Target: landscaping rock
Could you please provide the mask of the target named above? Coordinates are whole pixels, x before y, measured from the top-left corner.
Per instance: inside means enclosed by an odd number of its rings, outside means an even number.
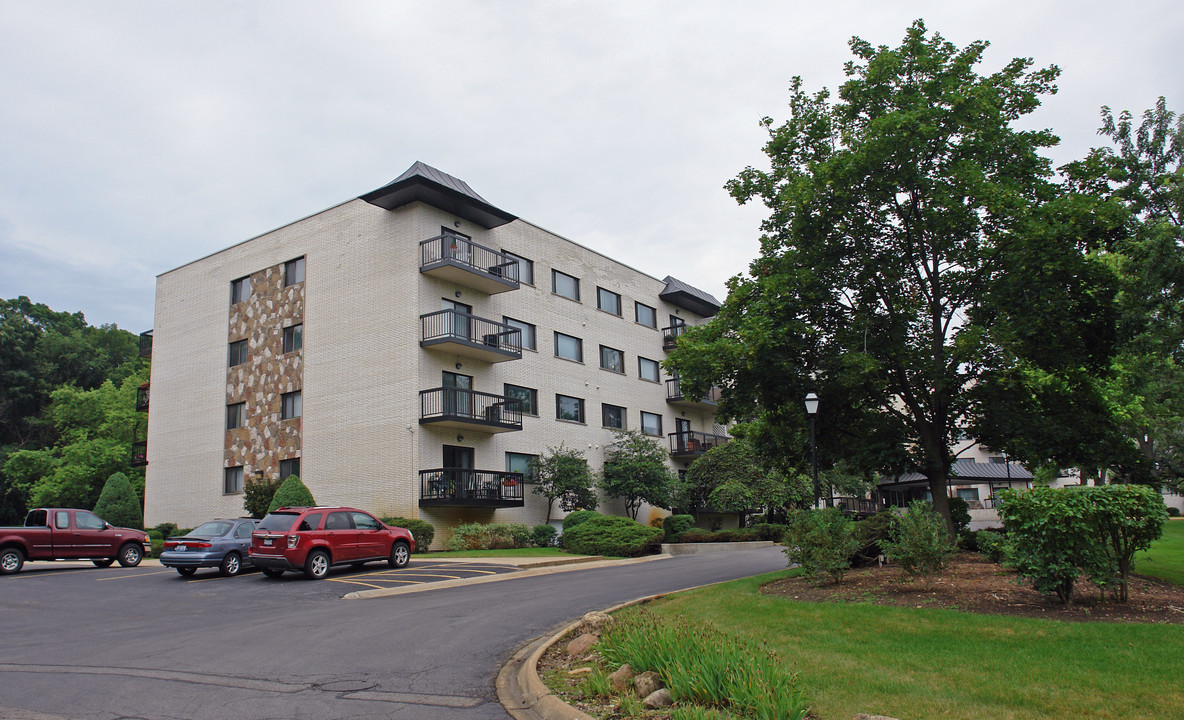
[[[583,616],[582,621],[594,631],[598,631],[605,626],[614,622],[614,618],[610,615],[606,613],[597,611],[590,611]]]
[[[663,687],[659,674],[653,671],[647,671],[635,676],[633,681],[638,697],[645,698]]]
[[[667,689],[662,688],[645,697],[642,702],[648,708],[652,709],[668,707],[674,703],[670,693]]]
[[[566,649],[568,654],[574,656],[581,656],[588,652],[591,647],[597,643],[599,638],[595,635],[591,633],[585,633],[569,642]]]
[[[876,715],[872,715],[860,713],[854,716],[853,720],[897,720],[896,718],[892,718],[887,716]]]
[[[631,684],[636,674],[628,664],[623,664],[620,668],[609,676],[609,680],[612,687],[618,691],[625,691]]]

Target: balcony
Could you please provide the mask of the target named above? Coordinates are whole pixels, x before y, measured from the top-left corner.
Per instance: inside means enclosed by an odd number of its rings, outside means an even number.
[[[139,440],[131,442],[131,450],[130,467],[144,467],[148,465],[147,452],[147,440]]]
[[[149,383],[145,383],[138,387],[135,406],[136,411],[143,412],[147,412],[149,409]]]
[[[502,253],[480,245],[459,235],[443,234],[420,242],[421,259],[420,272],[453,283],[491,294],[515,290],[520,287],[518,262]]]
[[[731,437],[693,431],[684,431],[669,434],[670,444],[670,451],[672,458],[683,460],[692,460],[701,456],[708,450],[725,444],[730,441]]]
[[[667,397],[666,401],[670,404],[700,410],[714,410],[718,405],[720,397],[720,388],[712,387],[703,397],[696,399],[684,396],[678,378],[666,380]]]
[[[421,411],[420,424],[464,430],[471,430],[490,433],[517,431],[522,429],[522,414],[519,401],[503,396],[454,387],[444,387],[420,391]]]
[[[420,507],[473,507],[496,508],[524,507],[524,490],[523,475],[519,473],[458,468],[441,468],[420,471]]]
[[[139,357],[151,357],[153,341],[153,330],[149,330],[141,333],[139,336]]]
[[[684,324],[680,324],[662,328],[663,340],[663,349],[667,351],[673,350],[676,347],[677,339],[682,336],[688,326]]]
[[[421,316],[421,346],[427,349],[453,353],[493,363],[522,359],[521,330],[502,323],[477,317],[460,311],[448,309]]]

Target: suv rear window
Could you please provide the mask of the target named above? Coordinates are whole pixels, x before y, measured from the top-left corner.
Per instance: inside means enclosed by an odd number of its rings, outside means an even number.
[[[273,513],[268,515],[261,521],[257,527],[258,530],[285,532],[291,530],[296,521],[301,515],[297,513]]]

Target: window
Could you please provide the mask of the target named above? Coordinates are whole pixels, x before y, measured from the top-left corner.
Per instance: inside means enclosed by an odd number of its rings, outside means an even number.
[[[301,257],[285,263],[284,276],[284,286],[286,287],[305,281],[305,258]]]
[[[353,520],[354,527],[359,530],[377,530],[381,529],[376,519],[366,513],[354,511],[350,513]]]
[[[639,375],[641,379],[653,382],[660,382],[659,371],[659,362],[650,359],[638,357]]]
[[[303,331],[302,324],[285,327],[283,333],[283,353],[288,353],[300,350],[302,349],[302,341]]]
[[[579,279],[556,270],[552,270],[552,289],[553,293],[578,302],[580,300],[579,287]]]
[[[509,399],[518,401],[520,410],[524,414],[538,416],[537,390],[533,389],[509,384],[504,384],[504,395]]]
[[[233,367],[247,362],[247,353],[248,347],[246,339],[229,343],[229,367]]]
[[[76,529],[91,530],[102,530],[106,528],[106,523],[96,515],[87,511],[79,510],[75,512],[75,525]]]
[[[642,411],[641,414],[641,428],[643,433],[654,436],[662,436],[662,419],[661,415]]]
[[[598,287],[598,308],[603,311],[619,316],[622,314],[621,305],[621,296],[618,294],[605,289]]]
[[[640,303],[635,303],[635,319],[638,324],[653,328],[657,328],[656,309],[647,305]]]
[[[557,419],[581,423],[585,423],[584,408],[584,403],[583,399],[560,395],[556,395],[556,415]]]
[[[248,299],[250,295],[251,286],[250,277],[248,276],[231,281],[231,304],[241,302]]]
[[[238,428],[244,427],[246,423],[245,410],[245,403],[235,403],[227,406],[227,430],[232,430]]]
[[[602,425],[607,428],[621,429],[625,429],[625,425],[626,409],[622,407],[608,404],[602,404]]]
[[[523,349],[537,350],[536,339],[536,329],[534,325],[503,316],[503,322],[513,328],[520,330],[521,334],[521,341]]]
[[[59,510],[55,512],[55,528],[64,530],[69,529],[69,513],[64,510]],[[33,525],[26,524],[26,526],[36,526],[42,524],[32,519],[30,521]]]
[[[300,391],[290,393],[286,393],[281,396],[281,419],[284,420],[302,417],[302,399]]]
[[[505,467],[507,472],[514,472],[522,474],[525,482],[533,483],[537,481],[537,474],[536,469],[532,467],[532,463],[538,461],[539,456],[529,454],[505,452]]]
[[[973,501],[980,501],[979,492],[978,488],[958,488],[957,493],[958,497],[968,502]]]
[[[236,467],[226,468],[224,474],[224,494],[243,493],[243,482],[244,480],[243,467]]]
[[[989,456],[988,460],[990,464],[1006,464],[1006,458],[1002,456]]]
[[[252,533],[255,528],[254,523],[242,523],[235,529],[234,538],[239,539],[250,540]]]
[[[292,458],[281,460],[279,466],[279,478],[282,480],[288,477],[300,475],[300,458]]]
[[[624,355],[622,351],[604,346],[600,346],[600,362],[601,368],[615,372],[624,374]]]
[[[518,282],[530,285],[534,285],[533,268],[533,261],[503,250],[502,252],[510,259],[517,262],[518,268]]]
[[[555,356],[578,362],[583,362],[582,345],[582,340],[559,332],[555,332]]]

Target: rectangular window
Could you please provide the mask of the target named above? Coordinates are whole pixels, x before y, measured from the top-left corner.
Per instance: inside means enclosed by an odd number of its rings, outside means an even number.
[[[602,404],[602,425],[607,428],[620,429],[625,429],[625,425],[626,409],[622,407],[608,404]]]
[[[624,355],[622,351],[604,346],[600,346],[600,362],[601,368],[615,372],[624,374]]]
[[[647,305],[640,303],[635,303],[635,319],[638,324],[653,328],[657,328],[656,309]]]
[[[294,475],[299,477],[300,471],[300,458],[292,458],[279,461],[279,478],[282,480]]]
[[[302,416],[302,397],[300,391],[289,393],[281,395],[281,420],[298,418]]]
[[[532,466],[532,462],[536,462],[540,456],[528,454],[508,452],[505,453],[505,467],[507,472],[515,472],[523,474],[525,482],[532,483],[537,482],[537,473]]]
[[[305,258],[301,257],[285,263],[284,278],[284,286],[286,287],[305,281]]]
[[[284,327],[283,336],[283,353],[288,353],[300,350],[302,349],[302,337],[303,335],[302,324]]]
[[[503,316],[503,322],[508,326],[521,330],[521,341],[523,349],[537,350],[536,337],[536,330],[535,325]]]
[[[509,384],[504,384],[504,394],[508,399],[518,401],[520,410],[524,414],[538,416],[537,390],[533,389]]]
[[[533,261],[503,250],[503,254],[518,264],[518,279],[520,283],[534,285],[533,268]]]
[[[978,488],[958,488],[957,493],[958,497],[966,501],[976,501],[980,500]]]
[[[224,472],[224,494],[233,494],[243,492],[243,482],[244,480],[243,467],[236,467],[226,468]]]
[[[619,316],[622,314],[621,305],[621,295],[599,287],[597,288],[598,308],[603,311]]]
[[[229,367],[233,367],[247,362],[247,353],[248,345],[246,339],[229,343]]]
[[[660,367],[658,362],[647,358],[638,357],[639,375],[641,379],[653,382],[660,382],[659,372]]]
[[[555,356],[583,363],[582,344],[582,340],[578,338],[561,333],[555,331]]]
[[[556,270],[552,270],[552,289],[553,293],[578,302],[580,300],[579,285],[579,279]]]
[[[1006,458],[1002,456],[989,456],[988,460],[990,464],[1006,464]]]
[[[662,415],[642,411],[641,414],[641,428],[643,433],[654,436],[662,436]]]
[[[241,302],[248,299],[250,295],[250,290],[251,286],[250,277],[248,276],[231,281],[231,304]]]
[[[245,410],[245,403],[235,403],[227,406],[227,430],[232,430],[238,428],[244,427],[246,423]]]
[[[560,395],[556,395],[556,415],[557,419],[581,423],[585,423],[584,408],[584,400],[582,399]]]

